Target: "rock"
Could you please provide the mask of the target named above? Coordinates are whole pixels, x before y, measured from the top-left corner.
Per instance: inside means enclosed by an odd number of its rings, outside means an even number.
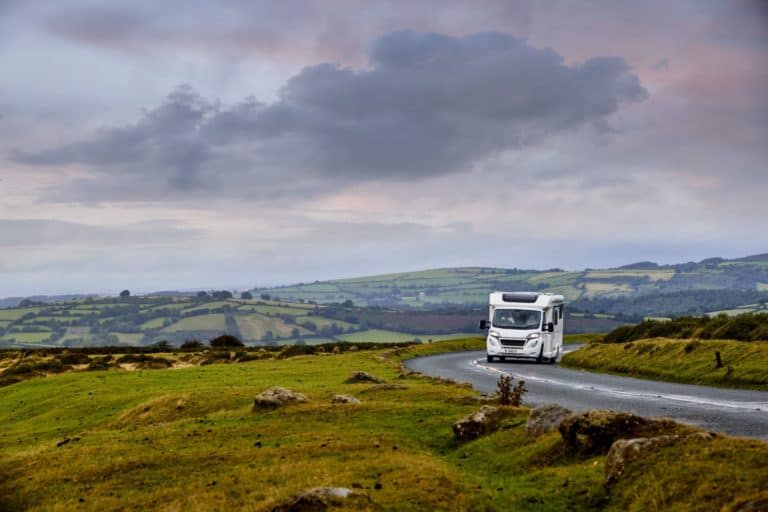
[[[603,454],[607,453],[613,443],[619,439],[626,439],[685,433],[690,433],[693,429],[670,420],[664,419],[648,419],[629,413],[610,411],[591,410],[586,412],[570,415],[562,420],[558,429],[565,443],[566,451],[572,454],[578,453],[585,455]]]
[[[606,474],[605,485],[608,486],[613,484],[619,479],[626,469],[627,465],[638,459],[642,458],[655,449],[673,444],[679,439],[679,436],[664,435],[660,436],[647,438],[619,439],[612,444],[608,452],[606,459]]]
[[[528,434],[535,437],[558,429],[563,419],[573,412],[557,404],[549,404],[537,407],[531,410],[526,425],[526,430]]]
[[[257,395],[254,401],[254,410],[276,408],[287,404],[308,402],[307,397],[300,393],[294,392],[288,389],[280,387],[272,387]]]
[[[499,408],[487,405],[483,405],[478,411],[455,422],[453,426],[454,437],[459,440],[466,440],[478,438],[482,435],[493,432],[499,429],[504,415]]]
[[[380,383],[384,381],[366,372],[362,371],[354,371],[349,377],[346,381],[346,383],[354,383],[367,382]]]
[[[342,487],[320,487],[306,490],[299,493],[282,503],[272,508],[272,512],[303,512],[326,511],[330,506],[346,505],[349,500],[353,500],[362,502],[367,501],[365,496],[356,493],[350,489]]]
[[[361,404],[361,401],[355,397],[351,395],[342,394],[334,395],[331,401],[334,404],[352,404],[356,405]]]

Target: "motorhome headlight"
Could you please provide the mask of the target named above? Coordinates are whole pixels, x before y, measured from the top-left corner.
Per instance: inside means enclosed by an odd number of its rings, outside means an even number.
[[[498,339],[500,338],[500,333],[492,330],[492,331],[489,332],[489,336],[493,338]]]
[[[540,337],[539,333],[532,333],[528,335],[526,339],[529,341],[532,340],[537,339]]]
[[[493,346],[499,346],[499,342],[500,334],[496,331],[490,331],[489,334],[489,340]]]

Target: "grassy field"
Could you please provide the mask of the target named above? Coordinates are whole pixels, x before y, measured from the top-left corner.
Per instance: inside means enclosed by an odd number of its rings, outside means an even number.
[[[720,340],[684,340],[659,338],[623,344],[610,344],[594,343],[565,355],[562,362],[563,366],[628,376],[676,382],[762,390],[768,390],[768,342],[747,342]],[[723,368],[716,368],[715,351],[721,352]]]
[[[764,463],[768,454],[768,445],[762,442],[719,437],[702,448],[687,441],[659,451],[629,468],[630,474],[609,490],[603,487],[604,456],[566,456],[558,432],[531,439],[524,431],[527,409],[511,408],[502,430],[471,442],[457,443],[451,435],[451,422],[477,409],[471,389],[444,381],[400,374],[399,359],[439,351],[480,348],[480,340],[459,340],[390,351],[363,351],[164,370],[75,372],[35,379],[0,389],[0,510],[110,510],[130,508],[150,510],[268,510],[300,490],[321,485],[350,487],[364,497],[351,501],[343,510],[544,510],[548,511],[609,510],[700,510],[704,503],[716,510],[742,497],[754,495],[768,486]],[[251,410],[254,395],[275,384],[305,393],[311,402],[270,411]],[[345,384],[346,375],[360,369],[405,386],[401,389],[382,389],[367,383]],[[358,406],[330,404],[335,393],[352,393],[364,402]]]
[[[163,329],[166,332],[193,331],[224,331],[226,327],[224,314],[215,314],[201,315],[183,318]]]

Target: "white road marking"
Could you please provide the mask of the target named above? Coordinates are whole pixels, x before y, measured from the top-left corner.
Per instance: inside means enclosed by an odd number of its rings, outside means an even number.
[[[739,402],[711,399],[687,395],[673,394],[664,395],[651,392],[631,391],[593,384],[583,384],[575,382],[542,377],[535,375],[523,373],[516,371],[515,376],[524,380],[537,381],[559,386],[585,390],[619,396],[657,400],[668,400],[713,407],[723,407],[735,409],[748,410],[761,414],[768,415],[768,402],[747,401]],[[475,360],[471,363],[482,371],[503,374],[510,373],[504,370],[481,364],[481,360]]]

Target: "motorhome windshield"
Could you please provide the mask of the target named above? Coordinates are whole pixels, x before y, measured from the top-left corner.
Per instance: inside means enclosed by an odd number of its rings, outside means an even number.
[[[541,311],[517,309],[496,309],[493,318],[493,327],[512,329],[529,330],[539,328],[541,323]]]

